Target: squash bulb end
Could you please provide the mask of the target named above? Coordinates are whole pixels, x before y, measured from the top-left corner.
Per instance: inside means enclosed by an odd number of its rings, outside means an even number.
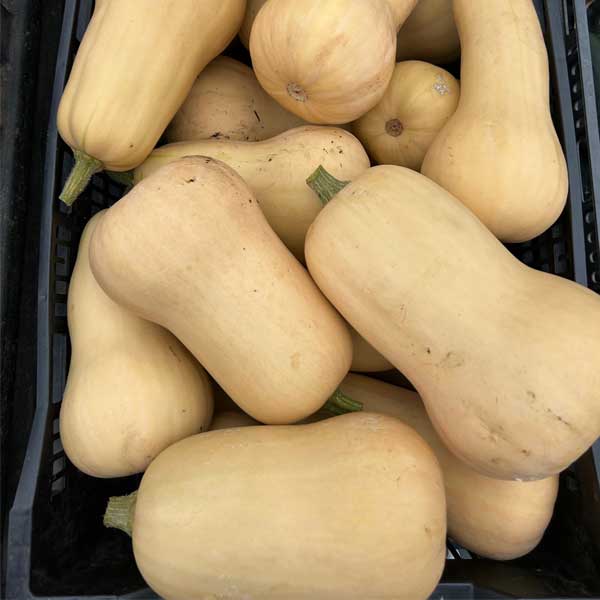
[[[386,122],[385,126],[385,130],[387,134],[393,137],[397,137],[401,135],[404,129],[403,125],[400,120],[396,118],[397,119],[392,119]]]
[[[303,102],[303,103],[307,101],[308,97],[305,91],[299,84],[295,83],[288,83],[287,88],[287,92],[290,97],[295,100],[299,102]]]

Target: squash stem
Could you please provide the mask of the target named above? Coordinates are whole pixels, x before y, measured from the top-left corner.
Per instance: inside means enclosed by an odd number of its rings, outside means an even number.
[[[76,199],[81,194],[88,184],[92,176],[103,169],[102,162],[94,158],[79,150],[74,150],[75,164],[59,197],[66,205],[71,206]]]
[[[345,414],[349,412],[353,412],[362,411],[363,407],[362,403],[354,400],[344,393],[338,388],[329,398],[322,408],[332,414],[337,415]]]
[[[350,182],[347,181],[341,181],[332,176],[321,164],[306,180],[307,185],[316,193],[324,206],[340,191]]]
[[[107,175],[115,182],[125,186],[128,188],[133,187],[134,181],[133,171],[125,171],[121,172],[113,171],[106,171]]]
[[[135,509],[137,494],[137,490],[131,494],[124,496],[120,496],[110,497],[104,516],[103,522],[106,527],[116,528],[122,530],[130,536],[132,535],[133,518]]]

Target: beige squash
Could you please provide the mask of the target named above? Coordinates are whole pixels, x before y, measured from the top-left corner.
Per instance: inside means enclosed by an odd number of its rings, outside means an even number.
[[[397,38],[397,60],[402,61],[412,59],[417,59],[439,64],[444,64],[456,60],[460,53],[460,42],[453,14],[452,0],[419,0],[415,8],[411,13],[399,31]]]
[[[356,119],[375,105],[381,98],[390,80],[395,63],[397,31],[415,5],[417,0],[304,0],[270,0],[262,8],[254,20],[250,37],[250,50],[254,71],[263,88],[285,108],[309,122],[327,124],[347,123]]]
[[[505,479],[540,479],[562,471],[587,449],[600,435],[600,405],[596,399],[600,383],[600,298],[594,292],[565,279],[529,268],[512,256],[466,207],[439,186],[412,170],[394,166],[375,166],[346,186],[321,212],[308,232],[306,246],[307,263],[314,280],[349,323],[412,382],[425,404],[437,432],[455,454],[485,475]]]
[[[136,562],[147,583],[165,600],[204,600],[210,598],[277,600],[293,598],[299,600],[425,600],[434,589],[444,568],[446,523],[443,481],[437,461],[428,446],[413,430],[396,419],[382,415],[358,413],[308,425],[280,427],[248,427],[210,432],[192,437],[170,447],[155,460],[145,474],[136,497],[111,498],[104,523],[131,531]]]
[[[397,64],[389,85],[381,101],[367,113],[353,123],[352,130],[362,143],[373,160],[380,164],[393,164],[419,170],[426,152],[440,130],[456,110],[460,93],[459,83],[452,75],[440,67],[421,61],[406,61]]]
[[[252,26],[258,12],[266,2],[268,0],[247,0],[247,6],[244,18],[239,32],[239,36],[242,43],[249,50],[249,43]]]
[[[60,412],[60,436],[67,458],[82,471],[95,477],[119,477],[141,472],[160,451],[178,440],[207,429],[212,418],[213,396],[207,375],[198,363],[172,334],[155,324],[137,317],[108,298],[96,282],[91,272],[88,257],[89,242],[93,232],[105,211],[92,218],[83,232],[68,294],[68,321],[72,349],[70,366]]]
[[[227,411],[225,412],[221,412],[216,414],[213,419],[210,428],[211,431],[239,427],[256,426],[261,424],[245,413],[238,411]]]
[[[423,404],[416,393],[362,375],[350,374],[344,379],[340,387],[343,392],[363,404],[363,411],[394,416],[411,427],[430,445],[440,464],[444,478],[448,516],[448,535],[462,546],[479,555],[499,560],[514,559],[531,551],[539,542],[552,516],[558,489],[558,476],[552,476],[538,481],[524,482],[498,480],[481,475],[454,456],[446,447],[436,433],[428,417]]]
[[[353,349],[353,355],[350,370],[361,372],[379,372],[393,369],[393,365],[367,342],[350,326],[349,327],[352,339]]]
[[[166,130],[166,137],[169,142],[189,141],[212,138],[245,141],[259,141],[264,140],[304,124],[300,118],[284,109],[262,89],[251,68],[236,60],[220,55],[206,67],[195,81],[189,94]]]
[[[289,423],[302,419],[322,406],[348,371],[352,355],[351,337],[344,322],[315,286],[307,272],[280,241],[267,222],[255,198],[240,176],[224,163],[205,157],[186,157],[164,166],[139,184],[108,211],[94,233],[90,249],[90,261],[97,280],[115,301],[172,331],[196,357],[231,398],[246,412],[261,422],[276,424]]]
[[[150,10],[148,0],[96,0],[94,12],[80,45],[58,109],[58,130],[64,141],[73,149],[76,162],[75,167],[61,194],[61,199],[70,205],[85,187],[93,173],[103,169],[126,172],[141,163],[151,151],[166,127],[185,99],[196,77],[205,66],[225,48],[238,31],[245,12],[246,0],[152,0]]]
[[[263,142],[245,142],[213,139],[186,143],[169,144],[156,149],[134,172],[134,179],[136,183],[166,164],[184,156],[195,155],[209,156],[224,162],[234,169],[244,179],[255,195],[270,225],[299,260],[304,260],[304,241],[307,229],[323,206],[318,197],[306,184],[307,177],[321,164],[337,177],[344,180],[351,180],[369,167],[369,159],[361,144],[352,134],[337,128],[305,126],[284,133]]]
[[[550,115],[548,58],[537,15],[531,0],[490,0],[482,3],[469,0],[454,0],[454,13],[461,41],[461,96],[457,110],[430,146],[422,166],[422,173],[437,182],[465,204],[501,240],[507,242],[521,242],[539,235],[554,223],[565,205],[568,182],[565,161]]]

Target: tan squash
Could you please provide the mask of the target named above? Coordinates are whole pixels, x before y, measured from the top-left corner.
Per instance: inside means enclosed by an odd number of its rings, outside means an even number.
[[[415,8],[411,13],[399,31],[397,38],[397,60],[402,61],[412,59],[417,59],[439,64],[449,63],[457,59],[460,54],[460,42],[453,14],[452,0],[419,0]]]
[[[64,141],[74,150],[76,165],[60,197],[70,205],[85,187],[93,173],[103,169],[126,172],[141,163],[151,151],[173,116],[185,99],[196,77],[205,66],[225,48],[238,31],[245,11],[246,0],[152,0],[150,10],[147,0],[96,0],[94,12],[78,51],[58,109],[58,130]]]
[[[422,173],[437,182],[465,204],[501,240],[507,242],[521,242],[539,235],[554,223],[565,205],[568,184],[565,160],[550,116],[548,58],[537,15],[531,0],[492,0],[485,2],[454,0],[454,11],[462,46],[461,71],[461,96],[457,110],[430,146],[422,166]]]
[[[352,353],[351,339],[345,323],[318,290],[308,274],[281,242],[267,222],[253,194],[240,176],[224,163],[205,157],[187,157],[164,166],[139,184],[108,211],[94,233],[90,249],[90,261],[97,280],[115,301],[172,331],[194,355],[232,399],[246,412],[261,422],[276,424],[295,422],[315,411],[327,400],[349,369]]]
[[[256,426],[261,424],[245,413],[239,411],[235,411],[231,411],[221,412],[216,414],[213,419],[210,427],[210,431],[240,427]]]
[[[379,372],[393,369],[393,365],[358,334],[355,329],[349,326],[350,333],[352,338],[353,350],[353,355],[350,370],[361,372]]]
[[[514,559],[531,551],[539,542],[552,516],[558,489],[558,476],[552,476],[538,481],[526,482],[506,481],[485,477],[469,467],[450,452],[439,438],[428,417],[423,404],[416,393],[361,375],[349,374],[340,385],[341,391],[363,404],[363,411],[388,415],[399,419],[411,427],[430,445],[440,464],[444,478],[448,516],[448,535],[462,546],[479,555],[498,560]]]
[[[355,120],[375,105],[381,99],[390,80],[395,63],[397,31],[415,5],[416,0],[303,0],[269,0],[256,15],[250,37],[250,50],[254,71],[263,88],[285,108],[309,122],[327,124],[345,123]]]
[[[587,449],[600,435],[600,405],[596,399],[600,383],[600,298],[588,289],[562,278],[528,268],[509,253],[468,209],[439,186],[412,170],[394,166],[375,166],[346,186],[321,212],[308,232],[306,246],[307,263],[314,280],[350,324],[412,382],[425,404],[438,434],[455,454],[485,475],[506,479],[540,479],[562,471]]]
[[[252,26],[258,12],[266,2],[268,0],[248,0],[245,14],[239,33],[240,40],[245,47],[249,50],[249,43]]]
[[[212,418],[213,400],[211,387],[205,371],[173,335],[161,327],[139,318],[113,302],[102,290],[93,277],[88,260],[88,248],[92,234],[104,211],[90,220],[83,232],[68,294],[68,321],[72,347],[71,362],[60,412],[60,432],[62,444],[69,460],[83,472],[96,477],[119,477],[141,472],[160,451],[178,440],[207,429]]]
[[[229,57],[219,56],[206,67],[195,81],[189,94],[166,130],[166,137],[169,142],[189,141],[212,138],[245,141],[259,141],[264,140],[304,124],[300,118],[284,109],[262,89],[251,68]]]
[[[373,160],[380,164],[393,164],[419,170],[426,152],[440,130],[456,110],[460,93],[459,83],[452,75],[440,67],[421,61],[405,61],[397,64],[389,85],[381,101],[372,109],[352,124],[352,130],[359,139]]]
[[[262,142],[244,142],[212,139],[186,143],[169,144],[156,149],[134,172],[134,182],[138,182],[164,165],[184,156],[193,155],[209,156],[224,162],[234,169],[244,179],[255,195],[270,225],[299,260],[304,260],[304,241],[307,229],[323,206],[319,199],[306,184],[307,178],[321,163],[337,177],[344,180],[350,180],[366,170],[370,163],[367,155],[359,141],[348,132],[335,128],[306,126],[294,129]]]
[[[248,427],[204,433],[178,443],[163,452],[146,471],[136,496],[110,499],[104,524],[132,532],[135,560],[146,582],[166,600],[195,600],[211,598],[278,600],[284,599],[311,600],[425,600],[436,586],[444,566],[446,522],[443,481],[436,459],[426,443],[410,428],[389,416],[359,413],[308,425],[281,427]]]

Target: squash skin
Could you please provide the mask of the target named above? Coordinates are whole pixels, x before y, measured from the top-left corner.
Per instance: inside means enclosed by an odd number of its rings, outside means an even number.
[[[267,222],[251,191],[237,173],[220,161],[198,156],[184,158],[166,165],[140,183],[109,210],[94,233],[90,249],[90,261],[97,280],[110,297],[141,316],[164,326],[178,337],[234,401],[254,419],[275,425],[298,421],[321,407],[348,371],[352,353],[351,339],[345,323],[316,287],[308,274],[281,242]]]
[[[539,235],[555,222],[565,205],[568,183],[565,159],[550,116],[548,58],[536,12],[530,0],[491,1],[483,3],[466,0],[455,0],[454,13],[461,40],[461,96],[457,110],[430,146],[422,166],[422,173],[438,183],[469,207],[498,238],[506,242],[522,242]]]
[[[350,180],[364,172],[370,165],[368,157],[360,142],[351,134],[338,128],[306,126],[294,129],[262,142],[241,142],[212,139],[188,143],[184,142],[166,145],[156,149],[134,172],[134,182],[138,182],[165,164],[184,156],[197,155],[208,156],[225,162],[239,174],[253,191],[270,225],[299,260],[304,261],[304,240],[308,228],[322,207],[320,200],[306,184],[306,179],[321,164],[342,180]]]
[[[83,232],[68,294],[68,317],[72,348],[71,362],[60,412],[60,431],[62,444],[69,459],[81,471],[96,477],[121,477],[144,471],[148,464],[165,448],[178,440],[207,429],[211,421],[213,406],[212,388],[205,371],[173,335],[159,326],[139,318],[114,303],[102,290],[91,273],[88,257],[88,248],[91,235],[105,211],[91,218]]]
[[[93,15],[80,46],[58,109],[58,129],[62,138],[72,148],[102,162],[102,168],[114,171],[126,171],[140,164],[150,152],[188,93],[198,73],[227,46],[239,28],[245,11],[245,0],[153,0],[152,10],[148,10],[146,0],[129,0],[125,2],[97,0]]]
[[[240,62],[225,56],[219,56],[202,71],[194,83],[187,97],[171,122],[165,133],[168,143],[214,138],[243,141],[262,141],[299,126],[306,124],[300,118],[285,110],[262,89],[251,68]]]
[[[396,57],[398,61],[416,59],[438,64],[445,64],[456,60],[460,54],[460,42],[453,15],[452,0],[420,0],[398,33]]]
[[[283,598],[331,600],[426,599],[440,578],[445,558],[445,504],[441,473],[432,451],[414,431],[392,417],[358,412],[315,424],[284,427],[249,427],[212,432],[188,438],[164,451],[147,470],[138,492],[133,522],[133,547],[138,567],[151,588],[167,600],[191,600],[211,598],[278,600]],[[256,564],[270,565],[269,569],[256,569]],[[209,546],[197,540],[210,540]]]
[[[325,124],[340,124],[355,120],[376,104],[383,95],[391,77],[395,61],[397,30],[415,5],[417,0],[328,0],[325,4],[319,0],[269,0],[256,16],[250,37],[250,50],[254,71],[263,88],[285,108],[309,122]]]
[[[484,475],[504,479],[541,479],[564,470],[588,448],[600,434],[600,408],[595,395],[600,386],[600,297],[574,282],[528,268],[512,256],[467,208],[440,187],[418,173],[402,167],[380,166],[372,168],[345,187],[321,212],[307,234],[306,253],[309,271],[323,292],[361,336],[388,359],[410,380],[423,400],[438,434],[455,454]],[[565,362],[564,352],[568,347],[569,357]]]
[[[440,130],[456,110],[460,94],[459,83],[452,75],[440,67],[421,61],[407,61],[396,64],[392,78],[384,95],[378,104],[352,124],[352,131],[359,139],[376,164],[392,164],[420,170],[426,152]]]
[[[367,377],[350,373],[342,382],[340,389],[354,399],[363,403],[364,411],[388,415],[397,418],[411,427],[427,442],[434,452],[441,467],[445,483],[448,518],[448,535],[462,546],[479,555],[498,560],[510,560],[528,553],[538,544],[552,516],[558,489],[558,476],[552,476],[538,481],[524,482],[498,480],[481,475],[454,456],[446,447],[436,433],[428,417],[422,402],[416,393]]]

